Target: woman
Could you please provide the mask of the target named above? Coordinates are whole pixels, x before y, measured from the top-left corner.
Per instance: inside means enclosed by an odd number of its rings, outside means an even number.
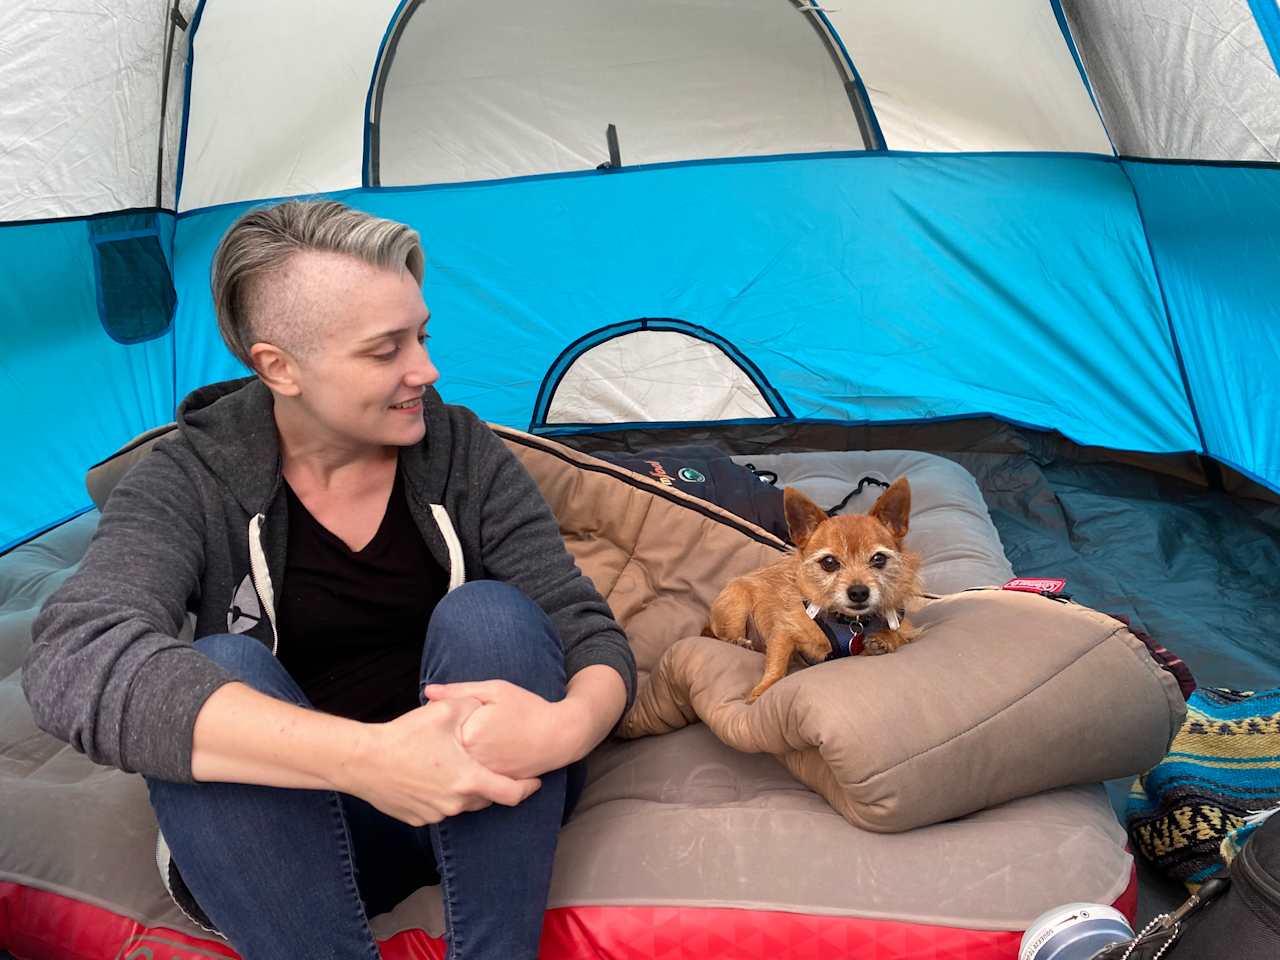
[[[166,878],[197,920],[208,920],[247,958],[377,958],[368,918],[439,877],[451,959],[535,957],[557,832],[581,782],[582,758],[611,730],[634,694],[635,662],[606,604],[574,564],[536,487],[504,445],[467,409],[443,404],[431,385],[439,378],[425,347],[428,314],[421,293],[424,260],[416,232],[330,202],[290,202],[246,214],[227,232],[214,258],[212,284],[220,331],[229,348],[257,376],[196,390],[180,406],[177,431],[156,446],[116,487],[80,570],[49,600],[36,622],[23,684],[39,724],[100,762],[143,774],[173,865]],[[189,610],[195,617],[195,644],[178,639]]]

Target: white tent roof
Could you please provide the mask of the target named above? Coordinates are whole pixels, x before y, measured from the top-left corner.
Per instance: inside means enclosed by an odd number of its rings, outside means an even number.
[[[272,0],[209,0],[203,9],[195,40],[180,210],[239,200],[331,191],[361,186],[365,101],[381,41],[397,5],[396,0]]]
[[[846,89],[844,64],[834,60],[811,17],[785,0],[592,0],[541,0],[537,3],[499,1],[481,19],[467,0],[434,0],[416,7],[399,39],[391,69],[385,71],[379,115],[381,185],[451,182],[592,169],[609,157],[604,134],[610,122],[618,128],[623,162],[628,165],[709,158],[864,149],[864,142]]]
[[[172,208],[185,94],[189,98],[181,208],[360,187],[365,181],[367,105],[390,24],[400,8],[408,23],[383,84],[384,183],[438,183],[590,169],[605,159],[604,125],[617,123],[624,164],[861,148],[856,89],[845,87],[855,67],[888,149],[927,151],[1112,151],[1049,2],[1029,0],[857,0],[820,11],[802,0],[605,0],[584,6],[560,0],[541,3],[392,0],[206,0],[196,36],[190,91],[184,89],[189,30],[175,32],[165,123],[160,116],[170,4],[165,0],[69,0],[53,7],[30,0],[12,0],[0,6],[0,183],[0,222],[71,217],[141,207]],[[1122,155],[1212,160],[1280,160],[1280,78],[1256,17],[1277,0],[1061,0],[1111,135]],[[180,0],[179,11],[190,20],[197,0]]]
[[[889,149],[928,151],[1050,151],[1112,153],[1111,145],[1049,3],[1000,0],[877,0],[839,4],[829,15],[865,82]]]
[[[783,0],[609,0],[586,7],[563,0],[539,4],[494,0],[481,6],[461,0],[434,0],[411,11],[386,80],[382,134],[413,140],[414,150],[380,151],[390,183],[431,183],[591,169],[607,158],[604,126],[618,124],[624,164],[862,148],[855,115],[842,81],[848,66],[833,59],[811,21],[816,13]],[[349,4],[334,0],[210,0],[196,38],[181,208],[190,209],[239,200],[345,189],[362,185],[366,101],[385,32],[397,7],[393,0]],[[1110,143],[1048,3],[982,0],[960,5],[940,0],[862,0],[828,15],[858,68],[891,149],[1111,152]]]
[[[110,3],[69,2],[51,5],[18,0],[4,0],[0,10],[0,222],[75,216],[156,205],[157,157],[169,0],[114,0]],[[173,207],[173,183],[181,124],[183,80],[188,46],[184,32],[175,32],[161,180],[160,206]],[[179,9],[189,18],[196,0],[184,0]]]

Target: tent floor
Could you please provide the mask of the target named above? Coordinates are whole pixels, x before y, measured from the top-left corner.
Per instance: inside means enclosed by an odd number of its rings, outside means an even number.
[[[1066,577],[1073,598],[1095,609],[1128,618],[1132,627],[1145,631],[1185,660],[1200,686],[1255,690],[1280,686],[1280,645],[1275,638],[1280,619],[1280,592],[1275,589],[1280,572],[1280,504],[1233,496],[1123,464],[1074,462],[1061,458],[1039,463],[1030,455],[948,453],[977,476],[1009,560],[1020,577]]]

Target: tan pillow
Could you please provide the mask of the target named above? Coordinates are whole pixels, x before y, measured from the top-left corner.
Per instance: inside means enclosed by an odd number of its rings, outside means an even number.
[[[700,719],[725,743],[740,750],[773,754],[855,826],[890,833],[946,820],[1051,788],[1128,776],[1152,767],[1165,753],[1186,712],[1176,681],[1153,662],[1144,645],[1120,622],[1089,609],[1032,595],[994,590],[965,592],[926,602],[912,615],[923,634],[913,643],[890,655],[839,660],[792,672],[749,707],[743,699],[762,674],[762,654],[700,636],[679,640],[665,652],[620,728],[625,737],[664,733]]]
[[[96,507],[102,509],[115,486],[135,463],[148,453],[160,439],[176,429],[176,424],[169,423],[140,434],[106,459],[90,467],[86,476],[86,487]]]

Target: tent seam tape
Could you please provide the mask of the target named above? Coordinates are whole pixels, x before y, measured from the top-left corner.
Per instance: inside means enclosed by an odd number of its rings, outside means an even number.
[[[1088,440],[1064,431],[1061,426],[1050,426],[984,410],[930,417],[904,417],[881,420],[867,418],[851,419],[800,416],[773,418],[740,418],[716,421],[695,420],[683,421],[627,421],[607,423],[575,423],[553,424],[537,429],[535,436],[550,438],[636,429],[655,430],[740,426],[750,424],[790,426],[795,425],[823,425],[855,429],[877,428],[953,422],[986,418],[1041,433],[1057,433],[1066,439],[1081,446],[1098,447],[1109,450],[1158,456],[1198,455],[1203,452],[1196,448],[1162,449],[1124,448]]]
[[[0,222],[0,229],[11,227],[25,227],[82,221],[87,222],[100,219],[120,217],[127,215],[175,213],[171,208],[145,206],[101,211],[90,214],[83,214],[24,219]]]

